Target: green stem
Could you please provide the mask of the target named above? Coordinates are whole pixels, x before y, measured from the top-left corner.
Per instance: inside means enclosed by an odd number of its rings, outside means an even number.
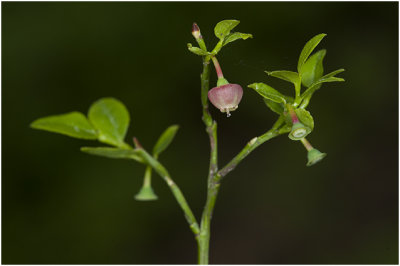
[[[151,186],[151,176],[152,170],[151,166],[147,166],[145,171],[145,175],[144,179],[143,186],[149,186],[147,187]]]
[[[149,154],[142,148],[137,148],[136,150],[139,154],[158,174],[164,179],[171,190],[177,201],[184,213],[187,221],[191,229],[195,235],[197,237],[200,232],[200,229],[195,217],[179,187],[174,183],[165,167]]]
[[[209,260],[210,227],[212,214],[216,200],[219,188],[219,185],[215,181],[216,174],[218,170],[218,160],[217,137],[217,123],[212,118],[208,110],[208,99],[207,95],[209,90],[210,68],[210,57],[203,57],[203,71],[201,75],[201,94],[203,113],[203,121],[206,127],[206,132],[208,133],[210,144],[210,160],[208,176],[207,200],[203,212],[201,221],[200,232],[198,239],[198,264],[208,264]],[[215,65],[215,58],[213,58]],[[221,71],[220,75],[222,75]]]
[[[245,158],[255,149],[262,144],[271,139],[275,137],[284,133],[286,132],[279,132],[278,127],[279,129],[281,119],[278,119],[278,120],[272,128],[268,131],[262,135],[258,137],[256,137],[249,141],[244,148],[240,151],[238,155],[237,155],[217,173],[215,180],[218,183],[220,183],[223,177],[236,168],[237,165]]]

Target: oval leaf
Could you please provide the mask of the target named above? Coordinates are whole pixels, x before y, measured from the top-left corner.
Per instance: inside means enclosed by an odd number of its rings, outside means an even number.
[[[142,163],[144,163],[144,161],[141,156],[140,156],[136,150],[107,147],[82,147],[80,151],[93,155],[116,159],[132,159]]]
[[[271,72],[265,71],[268,75],[293,83],[295,86],[298,82],[299,84],[299,77],[298,73],[290,71],[282,70],[280,71],[273,71]]]
[[[78,112],[73,112],[65,114],[45,117],[38,119],[31,123],[31,127],[35,129],[45,130],[48,131],[66,135],[71,137],[83,139],[90,139],[95,140],[98,136],[95,128],[91,125],[87,119],[82,113]]]
[[[130,119],[129,114],[125,106],[119,101],[113,98],[103,98],[93,103],[91,107],[90,107],[88,116],[90,121],[99,132],[99,141],[120,147],[125,147],[128,145],[124,143],[124,140],[128,127]]]
[[[218,23],[217,24],[214,29],[215,36],[222,40],[223,39],[228,35],[229,35],[231,30],[237,26],[240,22],[241,21],[235,20],[224,20]]]
[[[317,52],[310,57],[301,68],[300,73],[300,74],[302,78],[302,84],[307,87],[309,87],[316,81],[322,77],[323,73],[323,60],[326,54],[326,50],[324,49]]]
[[[300,72],[301,68],[309,56],[315,48],[326,35],[322,33],[315,36],[310,40],[308,41],[302,50],[302,51],[299,58],[298,65],[297,70],[298,68],[298,72]]]
[[[250,85],[248,85],[248,87],[253,89],[259,93],[259,94],[265,98],[275,102],[277,103],[281,103],[285,104],[286,103],[285,96],[284,96],[276,90],[268,85],[267,85],[263,83],[254,83]]]
[[[309,112],[304,109],[302,109],[298,108],[300,109],[295,109],[296,114],[299,120],[306,126],[312,130],[313,130],[314,126],[314,122],[313,118]]]
[[[246,40],[246,39],[254,37],[251,35],[253,34],[239,33],[241,32],[236,32],[231,34],[230,34],[224,39],[223,46],[227,45],[229,43],[237,40],[240,39]]]
[[[157,158],[159,154],[165,150],[170,144],[173,140],[179,128],[179,126],[178,125],[175,125],[168,127],[162,134],[159,138],[154,147],[153,150],[154,157],[156,157]]]

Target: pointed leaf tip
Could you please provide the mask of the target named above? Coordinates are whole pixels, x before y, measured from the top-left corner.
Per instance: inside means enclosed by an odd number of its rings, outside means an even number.
[[[179,128],[179,126],[177,125],[173,125],[169,127],[161,134],[161,135],[157,141],[153,149],[153,153],[156,157],[162,152],[170,145],[174,138]]]
[[[307,42],[303,48],[299,57],[298,63],[298,67],[297,68],[299,73],[301,70],[301,68],[312,52],[315,48],[327,34],[323,33],[322,33],[315,36]]]

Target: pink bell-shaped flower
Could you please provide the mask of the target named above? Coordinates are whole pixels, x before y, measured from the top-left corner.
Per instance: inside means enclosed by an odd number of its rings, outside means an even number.
[[[243,90],[241,86],[237,84],[231,84],[229,83],[227,84],[212,88],[208,93],[208,97],[212,104],[222,112],[226,112],[228,117],[230,116],[230,112],[236,110],[242,98],[243,94]]]
[[[214,64],[218,78],[217,87],[212,88],[208,93],[208,97],[212,104],[222,112],[226,112],[228,117],[230,117],[230,112],[236,110],[242,98],[243,94],[243,90],[241,86],[237,84],[232,84],[227,81],[224,77],[220,66],[218,61],[214,55],[211,58]]]

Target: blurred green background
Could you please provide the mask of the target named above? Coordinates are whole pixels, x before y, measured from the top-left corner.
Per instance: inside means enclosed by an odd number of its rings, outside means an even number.
[[[35,118],[77,110],[86,113],[90,104],[100,97],[111,96],[122,100],[130,110],[132,122],[127,137],[137,136],[145,147],[150,149],[162,131],[171,124],[180,124],[180,130],[173,144],[160,158],[186,196],[196,215],[200,216],[205,199],[209,149],[208,139],[201,121],[200,84],[201,58],[187,51],[186,44],[194,41],[190,33],[192,22],[197,22],[209,47],[217,42],[212,29],[219,20],[236,18],[242,22],[235,30],[254,34],[254,39],[231,43],[218,56],[225,75],[231,82],[243,84],[244,96],[239,109],[228,119],[212,106],[211,110],[219,125],[220,164],[224,165],[252,138],[265,132],[275,120],[275,114],[268,110],[259,96],[245,85],[255,82],[265,82],[285,93],[292,93],[291,84],[266,76],[264,70],[296,69],[298,56],[305,42],[318,33],[329,34],[318,47],[328,49],[324,64],[325,73],[344,67],[346,82],[326,84],[313,98],[309,108],[317,125],[309,138],[315,147],[329,154],[325,160],[312,167],[306,167],[306,153],[302,145],[282,136],[258,148],[224,180],[213,219],[210,263],[222,264],[398,264],[398,3],[298,2],[221,3],[77,2],[64,3],[36,2],[27,3],[7,2],[2,5],[2,264],[86,264],[126,264],[195,263],[197,250],[193,237],[180,210],[168,188],[158,176],[154,176],[154,188],[160,199],[154,202],[139,202],[132,199],[141,186],[144,166],[131,161],[106,159],[81,153],[79,147],[98,144],[32,129],[28,126]],[[212,85],[217,76],[212,71]]]

